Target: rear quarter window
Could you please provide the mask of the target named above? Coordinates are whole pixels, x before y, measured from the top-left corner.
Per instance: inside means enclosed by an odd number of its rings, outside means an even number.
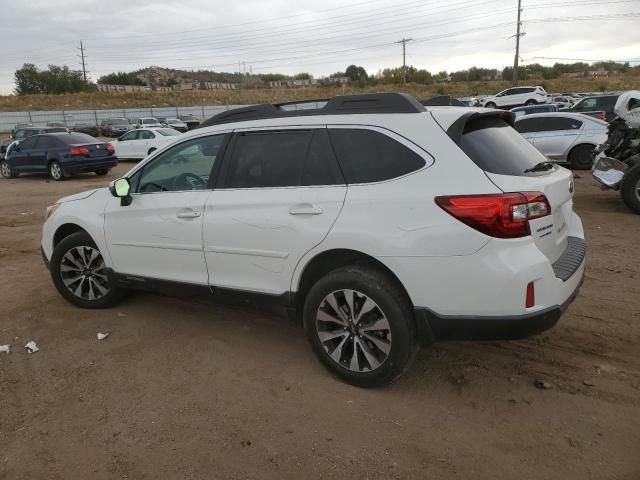
[[[487,172],[504,175],[519,176],[525,176],[524,171],[540,162],[547,161],[546,157],[542,154],[505,121],[499,118],[491,117],[485,117],[467,122],[459,146],[465,153],[478,167]]]
[[[423,168],[427,164],[421,156],[387,135],[372,130],[364,129],[330,129],[330,138],[338,160],[348,184],[379,182],[399,177]]]

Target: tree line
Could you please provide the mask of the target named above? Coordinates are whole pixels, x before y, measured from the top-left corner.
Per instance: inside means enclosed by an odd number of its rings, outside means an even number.
[[[384,68],[373,74],[369,74],[363,67],[351,64],[344,71],[332,73],[329,77],[347,77],[352,85],[363,87],[378,84],[397,84],[406,82],[421,84],[431,84],[445,82],[488,81],[504,79],[508,81],[512,78],[513,70],[511,66],[501,70],[475,67],[451,72],[444,71],[433,73],[413,66]],[[165,86],[171,87],[183,81],[198,82],[210,81],[215,82],[238,83],[246,87],[261,87],[267,82],[289,80],[308,80],[314,77],[305,71],[294,75],[277,74],[261,74],[217,72],[203,70],[197,71],[187,71],[164,69],[172,75],[167,78],[146,78],[144,69],[131,72],[115,72],[99,77],[96,83],[103,84]],[[49,65],[47,69],[40,70],[34,64],[26,63],[14,73],[16,95],[72,93],[95,90],[97,86],[91,82],[85,83],[81,70],[72,70],[67,66]],[[601,69],[623,73],[633,69],[640,70],[640,65],[632,67],[627,63],[619,63],[610,61],[590,64],[584,62],[566,63],[556,63],[552,66],[544,66],[536,63],[518,67],[518,78],[524,81],[531,77],[542,78],[546,80],[557,78],[565,74]]]

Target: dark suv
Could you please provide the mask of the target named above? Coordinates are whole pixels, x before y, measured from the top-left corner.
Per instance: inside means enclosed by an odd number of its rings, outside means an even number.
[[[69,130],[65,127],[29,127],[25,128],[19,128],[14,130],[12,135],[8,139],[4,140],[0,143],[0,159],[4,158],[8,145],[15,141],[21,141],[31,136],[46,133],[55,133],[68,132]]]
[[[101,122],[100,129],[100,134],[104,136],[113,137],[118,137],[130,130],[132,126],[129,121],[125,118],[109,118]]]
[[[615,117],[614,108],[619,95],[604,95],[600,96],[585,97],[570,108],[561,110],[562,111],[581,113],[594,116],[594,112],[604,112],[605,119],[608,123]]]

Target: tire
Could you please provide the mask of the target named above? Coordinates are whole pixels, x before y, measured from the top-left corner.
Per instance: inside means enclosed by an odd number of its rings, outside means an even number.
[[[486,108],[496,108],[496,104],[493,102],[488,102],[483,106]]]
[[[640,215],[640,164],[638,164],[628,170],[624,176],[621,185],[620,190],[623,201],[627,207],[635,213]]]
[[[0,163],[0,173],[4,178],[11,179],[16,177],[17,175],[9,163],[6,159],[3,159]]]
[[[156,150],[158,149],[154,148],[150,148],[148,152],[148,156],[149,155],[155,151]]]
[[[537,105],[538,102],[534,100],[530,99],[525,102],[525,106],[528,106]]]
[[[112,306],[118,302],[122,295],[122,290],[114,285],[106,273],[104,261],[95,243],[89,234],[83,231],[74,233],[60,241],[53,251],[50,263],[50,268],[52,280],[58,291],[66,300],[75,305],[84,308],[104,308]]]
[[[58,181],[62,181],[66,178],[63,172],[59,162],[55,160],[49,163],[49,165],[48,170],[49,168],[49,173],[52,179]]]
[[[404,291],[386,274],[373,267],[365,265],[349,265],[326,274],[312,286],[305,299],[303,314],[305,332],[314,352],[324,366],[332,373],[347,383],[361,387],[377,387],[389,383],[404,373],[412,363],[418,348],[412,307]],[[353,317],[342,309],[349,307],[348,298],[352,299],[350,303],[356,312],[352,324],[348,319]],[[365,311],[367,305],[372,307]],[[381,328],[373,329],[374,325]]]
[[[568,161],[572,168],[582,170],[586,170],[591,168],[593,164],[594,158],[593,153],[595,146],[593,145],[583,144],[575,147],[571,150],[568,156]]]
[[[110,170],[108,169],[101,169],[103,170],[99,170],[95,171],[96,175],[100,176],[104,176],[108,174]]]

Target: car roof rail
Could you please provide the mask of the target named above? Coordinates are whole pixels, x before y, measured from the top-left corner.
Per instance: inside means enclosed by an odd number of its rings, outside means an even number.
[[[200,128],[209,126],[235,122],[254,120],[303,116],[353,114],[400,113],[418,113],[427,111],[414,97],[401,93],[379,93],[358,95],[338,96],[327,99],[319,99],[287,102],[274,104],[261,104],[229,110],[218,114],[201,123]],[[282,108],[291,105],[302,105],[312,103],[325,103],[323,107],[295,109]]]

